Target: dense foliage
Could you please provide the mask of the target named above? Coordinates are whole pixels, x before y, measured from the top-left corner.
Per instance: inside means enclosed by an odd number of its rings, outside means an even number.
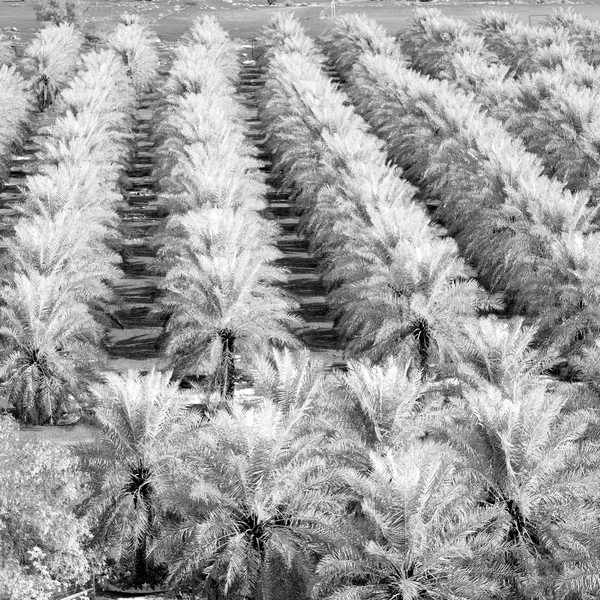
[[[600,595],[598,524],[600,459],[597,235],[594,210],[586,192],[568,190],[511,134],[510,115],[501,121],[489,115],[507,105],[499,81],[524,105],[532,75],[511,76],[464,25],[419,11],[410,40],[400,40],[415,69],[409,69],[392,37],[369,20],[345,16],[330,29],[322,44],[343,76],[337,87],[323,73],[324,56],[297,21],[279,14],[258,39],[257,61],[265,81],[258,108],[278,182],[293,194],[304,231],[321,263],[323,277],[349,359],[344,370],[330,370],[307,349],[294,350],[295,304],[282,290],[287,274],[277,266],[276,226],[264,216],[268,188],[246,131],[248,114],[236,93],[240,70],[236,47],[213,18],[198,19],[177,49],[156,120],[156,180],[167,223],[156,239],[163,282],[157,310],[165,315],[165,372],[101,373],[103,322],[119,272],[115,251],[119,177],[129,157],[129,138],[137,94],[154,80],[152,35],[127,16],[118,36],[123,49],[89,53],[55,102],[57,117],[41,142],[40,173],[28,179],[21,216],[9,241],[0,306],[4,386],[23,420],[54,419],[69,403],[94,402],[97,421],[94,441],[70,450],[23,444],[14,420],[0,417],[0,590],[9,589],[9,600],[46,600],[48,593],[87,581],[106,559],[111,577],[130,572],[129,584],[155,583],[213,600],[482,600],[589,600]],[[522,53],[550,35],[510,24]],[[552,368],[566,358],[578,369],[578,380],[558,381]],[[208,375],[210,384],[182,393],[179,376]],[[256,392],[241,398],[234,388],[240,366]],[[147,58],[125,49],[127,26]],[[430,219],[420,199],[439,206],[436,215],[448,229]],[[506,305],[477,285],[476,278],[505,295]],[[551,101],[529,109],[532,120],[551,107]],[[492,34],[493,45],[509,49],[501,33]]]
[[[11,600],[47,600],[56,593],[67,590],[73,585],[86,585],[94,569],[93,556],[87,552],[86,546],[90,538],[89,520],[76,516],[76,509],[87,493],[87,479],[80,473],[77,459],[68,448],[54,446],[48,442],[27,443],[19,440],[19,427],[12,418],[0,416],[0,467],[2,474],[0,481],[0,598]]]

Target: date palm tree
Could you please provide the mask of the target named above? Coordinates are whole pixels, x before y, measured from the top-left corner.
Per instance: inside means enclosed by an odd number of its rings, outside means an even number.
[[[167,239],[161,252],[167,272],[162,288],[165,292],[158,304],[168,316],[166,331],[168,337],[165,350],[167,362],[180,374],[210,374],[223,397],[232,397],[235,385],[236,355],[247,361],[273,344],[293,346],[297,343],[290,330],[299,324],[298,318],[292,314],[294,304],[281,287],[286,281],[285,271],[273,263],[280,255],[272,243],[276,228],[252,211],[210,208],[172,217],[169,222]]]
[[[143,22],[140,16],[125,13],[120,16],[120,22],[107,38],[108,44],[122,59],[133,82],[136,91],[138,95],[148,90],[156,79],[158,74],[159,59],[157,47],[158,39]]]
[[[483,295],[476,282],[467,277],[464,263],[454,254],[455,245],[435,238],[428,244],[420,244],[417,253],[411,241],[399,238],[395,241],[389,231],[393,226],[392,222],[379,224],[384,231],[363,229],[363,239],[355,239],[354,253],[349,247],[345,260],[338,261],[334,269],[335,278],[342,282],[330,295],[334,305],[339,307],[339,326],[348,344],[348,350],[379,361],[389,356],[414,357],[417,368],[426,376],[435,365],[459,361],[459,341],[463,323],[475,317],[479,302],[483,305]]]
[[[26,47],[24,66],[26,71],[35,82],[34,86],[39,110],[44,111],[50,106],[56,96],[67,84],[70,78],[76,71],[83,42],[83,35],[72,24],[63,23],[58,25],[52,25],[40,30],[32,42]]]
[[[456,454],[456,467],[469,485],[470,493],[483,508],[491,508],[497,512],[487,520],[483,520],[475,530],[494,533],[503,550],[502,555],[482,553],[480,559],[498,565],[497,581],[516,597],[539,598],[551,597],[566,585],[573,570],[584,570],[594,563],[595,543],[593,538],[595,493],[589,484],[597,478],[599,456],[594,444],[597,418],[591,409],[567,408],[571,395],[552,389],[545,378],[539,377],[535,381],[527,377],[528,385],[483,383],[465,393],[462,402],[458,400],[439,426],[432,429],[434,436],[449,443]],[[587,591],[597,590],[597,576]]]
[[[188,412],[186,397],[171,380],[171,373],[152,370],[146,375],[131,370],[124,374],[107,373],[104,382],[94,387],[92,393],[98,404],[95,412],[99,425],[93,442],[80,444],[77,449],[84,468],[90,474],[91,492],[83,507],[93,516],[95,524],[95,542],[104,546],[110,543],[123,565],[132,564],[138,584],[144,583],[151,575],[150,547],[159,531],[164,513],[164,501],[182,435],[198,423]]]
[[[450,461],[443,458],[448,451],[431,443],[424,446],[371,454],[368,475],[348,469],[345,478],[351,494],[355,497],[353,512],[348,517],[346,542],[333,550],[318,565],[317,597],[339,600],[365,600],[373,598],[384,600],[404,600],[453,598],[463,600],[494,596],[500,589],[475,562],[478,549],[491,541],[483,536],[469,539],[472,524],[464,516],[475,511]]]
[[[84,400],[87,395],[89,383],[94,381],[103,363],[103,355],[99,348],[101,328],[88,312],[87,306],[76,298],[69,278],[64,273],[41,274],[32,269],[26,273],[17,273],[9,283],[5,283],[0,292],[0,342],[2,346],[2,359],[0,363],[0,373],[9,403],[13,405],[19,419],[35,423],[42,423],[56,419],[63,408]]]
[[[205,589],[212,592],[212,598],[277,599],[308,598],[312,584],[316,558],[334,539],[340,499],[328,492],[336,475],[323,452],[319,453],[325,438],[323,432],[306,424],[312,421],[308,405],[285,407],[266,401],[262,405],[250,410],[234,405],[229,412],[222,410],[199,432],[197,441],[182,467],[185,474],[177,478],[181,483],[172,499],[183,515],[183,522],[171,532],[166,544],[175,552],[171,579],[180,581],[203,575]]]

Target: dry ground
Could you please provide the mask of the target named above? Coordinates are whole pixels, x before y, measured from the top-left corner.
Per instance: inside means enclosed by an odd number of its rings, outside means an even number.
[[[327,18],[329,1],[323,0],[303,2],[295,0],[281,0],[273,7],[268,6],[265,0],[90,0],[85,29],[91,32],[109,29],[123,12],[141,13],[152,21],[158,34],[164,41],[174,43],[189,26],[191,20],[201,13],[213,13],[232,36],[247,39],[254,39],[263,24],[274,12],[281,10],[293,12],[302,21],[312,35],[320,35],[331,20]],[[349,12],[364,12],[393,32],[405,26],[410,19],[414,6],[424,6],[420,2],[401,0],[340,0],[337,10],[338,14]],[[565,5],[560,2],[529,3],[487,2],[449,2],[429,2],[427,6],[436,6],[445,13],[465,19],[474,18],[483,10],[491,7],[513,13],[526,20],[538,21],[558,6]],[[16,38],[14,42],[21,46],[29,40],[41,24],[35,21],[33,9],[33,0],[10,1],[0,0],[0,27]],[[592,2],[568,2],[569,6],[589,18],[600,19],[600,0]]]

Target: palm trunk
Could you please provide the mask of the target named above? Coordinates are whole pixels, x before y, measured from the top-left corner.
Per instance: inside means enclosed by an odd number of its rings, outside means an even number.
[[[417,340],[421,372],[421,379],[425,379],[429,368],[429,364],[431,340],[431,334],[429,326],[426,320],[420,318],[415,328],[414,334]]]
[[[219,332],[221,339],[222,348],[221,367],[221,371],[219,379],[221,397],[226,400],[233,399],[235,388],[235,334],[229,329],[224,329]]]

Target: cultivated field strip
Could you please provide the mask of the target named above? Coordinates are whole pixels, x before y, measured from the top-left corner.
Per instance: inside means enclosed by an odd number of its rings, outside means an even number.
[[[577,85],[564,64],[559,68],[541,68],[516,79],[512,77],[509,67],[498,63],[497,58],[485,48],[482,39],[472,34],[465,22],[445,16],[438,10],[418,10],[411,27],[398,36],[402,50],[411,67],[423,74],[439,79],[447,79],[466,92],[471,92],[489,115],[501,121],[509,133],[523,141],[527,150],[540,158],[547,176],[564,181],[570,191],[583,191],[590,194],[590,203],[595,206],[600,199],[600,95],[598,86],[593,88]]]
[[[4,328],[3,347],[10,359],[4,365],[14,376],[6,382],[8,399],[21,419],[39,422],[56,419],[74,400],[84,380],[86,387],[97,378],[105,365],[104,341],[115,297],[112,287],[120,279],[117,205],[121,202],[120,177],[129,158],[129,142],[137,90],[122,57],[112,50],[100,50],[83,55],[77,73],[64,88],[54,106],[56,117],[39,139],[37,173],[28,177],[13,234],[7,241],[8,283],[2,289],[2,319],[11,326]]]
[[[240,92],[248,111],[247,122],[247,137],[258,150],[257,158],[261,161],[263,171],[266,173],[266,182],[269,187],[266,196],[268,204],[266,214],[279,225],[279,234],[276,239],[276,244],[282,255],[278,263],[289,271],[285,288],[297,301],[299,305],[297,312],[304,325],[295,333],[311,352],[322,356],[325,364],[335,366],[344,365],[344,352],[339,346],[339,341],[334,330],[333,317],[326,296],[326,290],[322,281],[319,256],[311,248],[305,232],[301,229],[298,209],[290,191],[273,171],[273,163],[266,144],[266,126],[259,117],[258,100],[264,85],[263,70],[252,61],[246,61],[242,68],[240,80]]]
[[[0,145],[12,150],[12,155],[8,161],[0,161],[0,214],[2,221],[2,230],[6,235],[10,234],[18,213],[17,207],[23,202],[22,187],[26,186],[26,176],[37,173],[40,147],[39,142],[47,133],[46,128],[53,124],[57,115],[53,100],[72,79],[77,71],[83,46],[83,35],[70,25],[51,25],[39,31],[29,45],[25,48],[24,57],[20,64],[23,76],[13,70],[13,78],[0,83],[0,113],[7,117],[2,126],[4,135]],[[10,55],[13,63],[16,56]]]
[[[163,216],[157,203],[153,173],[154,144],[152,120],[163,95],[156,89],[159,82],[161,61],[168,61],[168,54],[153,32],[135,16],[124,15],[122,21],[107,39],[108,46],[122,57],[136,93],[136,105],[133,111],[129,139],[129,156],[120,180],[120,187],[123,201],[117,205],[119,239],[117,246],[122,260],[120,277],[114,284],[113,318],[107,340],[107,346],[111,368],[122,371],[127,368],[147,370],[156,364],[160,356],[159,344],[161,323],[152,312],[158,291],[158,277],[155,267],[155,250],[153,239],[163,222]]]
[[[25,134],[32,110],[32,97],[26,80],[17,70],[15,66],[5,65],[0,66],[0,113],[1,117],[0,128],[0,191],[9,177],[9,166],[15,151],[23,143]]]
[[[196,21],[175,51],[170,74],[165,86],[165,105],[158,118],[157,178],[160,204],[168,215],[165,230],[160,238],[159,267],[164,276],[159,304],[165,317],[164,360],[179,376],[208,376],[222,397],[233,397],[238,368],[245,372],[254,360],[273,345],[299,345],[292,333],[302,326],[294,312],[298,305],[285,290],[288,274],[275,263],[282,257],[275,243],[280,230],[275,222],[264,218],[267,188],[255,148],[247,140],[247,112],[237,95],[240,65],[238,48],[213,18],[205,17]]]
[[[410,179],[421,184],[441,202],[437,214],[488,284],[504,290],[511,314],[526,314],[529,318],[540,321],[540,340],[556,344],[566,356],[593,340],[599,329],[600,286],[599,235],[593,231],[594,210],[588,207],[586,194],[572,194],[559,183],[544,176],[541,163],[509,135],[497,121],[483,115],[478,104],[447,82],[431,80],[406,68],[396,54],[376,55],[369,48],[391,48],[389,40],[365,40],[366,28],[355,44],[341,29],[335,36],[348,39],[345,45],[328,45],[330,55],[337,64],[358,63],[346,74],[348,91],[359,112],[387,142],[390,156],[405,172]],[[371,28],[370,36],[382,36],[382,30]]]
[[[260,114],[266,130],[266,140],[279,179],[294,191],[294,198],[301,211],[301,223],[314,251],[321,257],[323,278],[345,349],[350,353],[379,360],[391,354],[408,353],[425,375],[433,362],[452,363],[463,323],[476,320],[477,309],[485,307],[484,295],[476,282],[467,275],[468,270],[451,239],[441,237],[441,232],[430,223],[424,208],[413,200],[414,188],[400,177],[397,169],[389,166],[380,140],[367,132],[368,125],[355,114],[343,92],[338,91],[322,70],[324,58],[296,21],[283,17],[272,21],[259,40],[259,64],[263,66],[266,82],[262,93]]]

